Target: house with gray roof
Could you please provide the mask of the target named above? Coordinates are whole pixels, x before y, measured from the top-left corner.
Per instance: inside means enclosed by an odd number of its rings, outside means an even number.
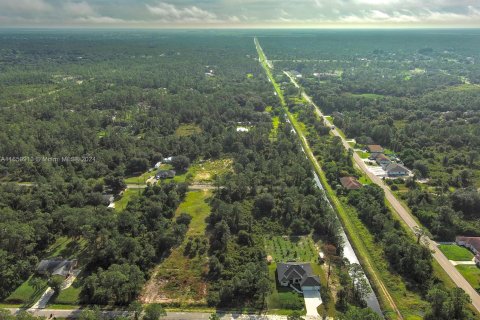
[[[320,289],[320,280],[318,276],[314,274],[312,269],[310,263],[294,262],[289,262],[285,263],[277,263],[277,278],[279,283],[283,286],[288,286],[293,285],[300,286],[303,290]]]
[[[405,176],[409,174],[409,170],[403,166],[399,164],[395,163],[392,162],[384,168],[384,169],[389,177],[392,177]]]
[[[50,276],[53,275],[57,275],[67,277],[72,274],[74,269],[78,266],[78,260],[64,260],[59,258],[57,259],[47,260],[43,260],[37,265],[36,272],[41,275],[46,275]]]
[[[176,171],[174,170],[160,170],[156,173],[155,177],[157,180],[164,179],[170,179],[175,177],[176,173]]]

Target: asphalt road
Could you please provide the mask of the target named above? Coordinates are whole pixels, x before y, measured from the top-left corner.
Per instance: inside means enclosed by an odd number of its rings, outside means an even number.
[[[29,309],[28,311],[37,316],[47,317],[47,319],[51,316],[59,318],[77,318],[82,311],[78,309],[70,310],[42,309],[32,310],[34,309]],[[287,316],[267,315],[245,314],[218,313],[222,320],[286,320]],[[166,317],[161,318],[167,320],[208,320],[211,314],[210,313],[190,312],[168,312]],[[120,316],[129,316],[129,311],[104,311],[102,312],[105,317],[113,319]],[[18,309],[12,308],[8,310],[14,314],[20,311]]]
[[[433,253],[432,254],[434,258],[440,265],[458,287],[462,288],[470,297],[472,301],[472,305],[480,312],[480,296],[476,291],[450,262],[440,250],[438,250],[437,243],[426,236],[424,239]],[[353,157],[354,161],[359,168],[376,184],[384,190],[386,199],[397,214],[414,233],[414,228],[420,228],[420,226],[411,215],[408,211],[393,194],[388,186],[384,183],[382,179],[376,176],[368,170],[367,166],[358,154],[354,152]],[[302,96],[310,103],[314,106],[317,114],[324,119],[325,123],[328,127],[332,127],[333,125],[322,113],[320,109],[305,92],[302,92]],[[332,130],[333,135],[340,137],[344,146],[347,150],[351,148],[347,141],[340,134],[336,128]],[[285,71],[285,73],[297,88],[301,88],[300,87],[293,77]]]

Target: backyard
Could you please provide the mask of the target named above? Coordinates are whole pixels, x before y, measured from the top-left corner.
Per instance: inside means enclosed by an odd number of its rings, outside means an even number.
[[[310,262],[317,263],[318,259],[318,252],[311,237],[295,237],[277,236],[273,236],[265,240],[266,252],[272,257],[275,262],[285,262],[289,261]]]

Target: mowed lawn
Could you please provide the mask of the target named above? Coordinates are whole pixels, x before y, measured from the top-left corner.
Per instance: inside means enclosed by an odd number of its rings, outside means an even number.
[[[8,297],[4,301],[5,303],[10,304],[20,304],[24,307],[29,307],[35,303],[39,299],[42,294],[48,287],[46,278],[33,275],[20,286]]]
[[[71,306],[72,305],[80,305],[80,294],[82,290],[83,284],[85,278],[83,274],[80,274],[78,278],[74,281],[70,287],[66,289],[61,291],[59,295],[50,301],[49,304],[67,305]]]
[[[187,193],[185,199],[179,206],[176,211],[176,216],[178,216],[182,213],[188,213],[192,218],[186,236],[186,238],[190,236],[204,236],[207,224],[206,223],[206,219],[210,213],[210,207],[207,201],[210,196],[211,198],[211,191],[205,190],[201,190],[199,191],[192,191]]]
[[[475,265],[457,265],[456,267],[457,269],[472,286],[472,287],[478,291],[479,289],[480,291],[480,268]]]
[[[144,185],[147,183],[146,181],[153,176],[154,176],[157,170],[151,170],[153,171],[146,172],[137,176],[135,176],[129,177],[124,180],[126,184],[131,184]]]
[[[115,204],[115,210],[119,212],[125,210],[128,204],[132,197],[138,196],[142,194],[143,190],[144,189],[126,189],[123,193],[120,199],[114,202]]]
[[[183,305],[206,305],[207,285],[205,278],[208,268],[208,258],[207,254],[208,246],[208,240],[205,234],[207,226],[206,219],[209,215],[211,209],[207,201],[211,196],[211,191],[205,190],[188,192],[185,198],[176,211],[176,216],[185,213],[189,214],[192,218],[183,243],[178,247],[174,249],[166,259],[156,267],[152,276],[144,288],[140,297],[140,301],[144,303],[179,303]]]
[[[449,260],[456,261],[470,261],[473,259],[474,255],[467,249],[463,247],[453,244],[449,244],[447,245],[439,245],[439,248]]]

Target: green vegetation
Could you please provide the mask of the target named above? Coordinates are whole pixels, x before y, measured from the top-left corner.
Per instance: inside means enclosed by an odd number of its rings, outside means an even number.
[[[142,194],[142,189],[127,189],[121,194],[120,199],[114,202],[115,206],[115,210],[118,212],[125,210],[128,204],[133,198],[137,197]]]
[[[206,220],[210,213],[210,208],[208,201],[212,194],[210,191],[192,191],[187,193],[185,199],[179,206],[176,211],[175,217],[179,219],[185,214],[191,217],[184,241],[179,247],[175,248],[165,260],[155,268],[153,276],[144,288],[141,297],[142,301],[154,301],[174,303],[176,305],[207,305],[206,298],[207,288],[207,284],[205,280],[205,274],[208,267],[207,261],[206,251],[208,247],[208,240],[205,235],[207,224]]]
[[[271,284],[271,288],[272,292],[268,296],[266,301],[268,310],[272,311],[276,313],[285,314],[290,314],[292,310],[304,310],[304,300],[302,295],[294,291],[290,288],[286,288],[281,286],[278,282],[276,276],[276,263],[273,263],[268,266],[269,273],[269,277]]]
[[[175,134],[176,136],[181,137],[189,136],[201,133],[203,131],[202,130],[198,125],[192,124],[182,124],[176,129]]]
[[[265,239],[266,252],[272,257],[275,262],[297,261],[302,262],[318,262],[318,251],[311,237],[297,237],[277,236],[273,236]]]
[[[5,302],[11,304],[20,304],[23,306],[28,307],[34,304],[48,287],[47,283],[47,279],[35,275],[32,276],[14,291],[10,296],[5,299]]]
[[[212,193],[206,190],[202,191],[192,191],[187,193],[185,199],[179,206],[176,211],[176,217],[180,216],[183,212],[189,215],[193,218],[190,222],[188,230],[186,236],[200,236],[205,234],[206,226],[206,220],[210,213],[210,207],[208,204],[208,200]]]
[[[153,171],[149,171],[137,176],[129,177],[128,177],[124,180],[126,184],[130,184],[145,185],[147,184],[147,180],[154,176],[156,172],[155,170],[151,170]]]
[[[478,266],[474,265],[457,265],[456,267],[457,269],[465,278],[471,285],[474,289],[479,290],[480,290],[480,269]]]
[[[49,303],[48,309],[49,307],[50,309],[50,304],[65,305],[75,306],[80,304],[80,296],[83,285],[81,281],[82,280],[76,280],[70,287],[61,291],[59,295],[53,298]]]
[[[459,246],[454,244],[450,245],[440,245],[438,246],[439,248],[449,260],[456,261],[472,261],[472,260],[474,256],[469,250],[464,247]]]

